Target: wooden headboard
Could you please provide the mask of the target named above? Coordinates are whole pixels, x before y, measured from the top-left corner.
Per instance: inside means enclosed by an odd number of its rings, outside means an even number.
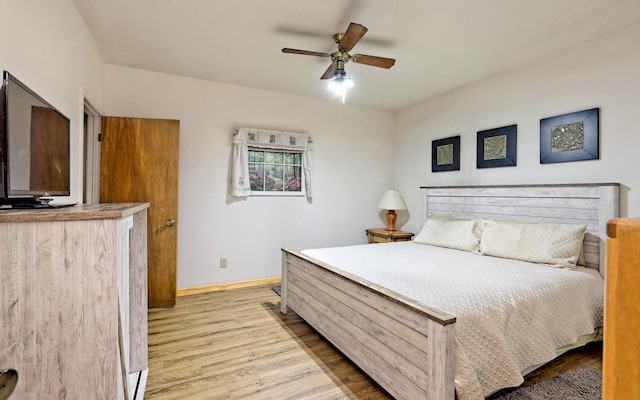
[[[422,226],[430,214],[445,215],[462,219],[488,219],[546,223],[587,224],[587,230],[584,241],[584,254],[587,267],[599,269],[601,275],[605,276],[606,256],[607,223],[610,219],[619,217],[619,183],[595,183],[593,184],[558,184],[483,186],[467,186],[421,187],[422,195]]]

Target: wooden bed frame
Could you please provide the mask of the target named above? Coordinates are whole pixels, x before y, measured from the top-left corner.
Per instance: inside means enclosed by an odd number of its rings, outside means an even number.
[[[281,312],[286,313],[290,307],[394,397],[400,399],[423,399],[454,400],[455,346],[455,316],[446,314],[387,289],[295,251],[282,249],[282,285]],[[618,216],[619,185],[614,183],[600,184],[483,186],[451,187],[422,187],[422,226],[430,214],[446,215],[466,219],[489,219],[531,222],[584,224],[588,226],[584,244],[584,253],[587,266],[598,269],[604,277],[607,221]]]

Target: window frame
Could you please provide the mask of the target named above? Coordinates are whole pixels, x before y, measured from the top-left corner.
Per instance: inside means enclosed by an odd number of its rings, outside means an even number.
[[[263,160],[262,164],[250,161],[250,157],[247,158],[247,165],[255,164],[268,165],[282,165],[280,166],[292,165],[300,167],[300,176],[301,182],[299,191],[285,191],[283,186],[283,190],[277,191],[257,191],[251,190],[251,196],[273,196],[296,197],[304,197],[306,192],[306,186],[304,168],[304,152],[300,150],[276,149],[272,149],[257,147],[249,145],[247,148],[249,154],[252,152],[275,153],[292,154],[298,154],[300,158],[300,164],[284,164],[284,155],[282,164],[272,164],[274,163],[265,164]]]

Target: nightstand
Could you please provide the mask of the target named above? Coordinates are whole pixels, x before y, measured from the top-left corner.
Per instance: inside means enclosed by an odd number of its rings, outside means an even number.
[[[414,235],[413,233],[400,231],[391,231],[384,229],[367,229],[366,232],[368,239],[369,243],[382,243],[395,242],[410,241]]]

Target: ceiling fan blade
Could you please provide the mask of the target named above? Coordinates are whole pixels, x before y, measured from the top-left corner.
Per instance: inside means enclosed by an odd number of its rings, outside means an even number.
[[[282,51],[283,53],[292,54],[306,55],[322,57],[330,57],[330,54],[326,53],[312,51],[302,50],[287,48],[283,48]]]
[[[321,77],[320,79],[329,79],[333,78],[337,69],[337,66],[338,62],[336,61],[334,61],[328,68],[325,72]]]
[[[343,52],[347,52],[351,50],[360,40],[364,36],[368,29],[362,25],[351,22],[346,31],[341,39],[339,43],[339,49]]]
[[[395,59],[373,56],[360,54],[356,54],[351,57],[351,61],[358,63],[387,69],[392,67],[395,63]]]

